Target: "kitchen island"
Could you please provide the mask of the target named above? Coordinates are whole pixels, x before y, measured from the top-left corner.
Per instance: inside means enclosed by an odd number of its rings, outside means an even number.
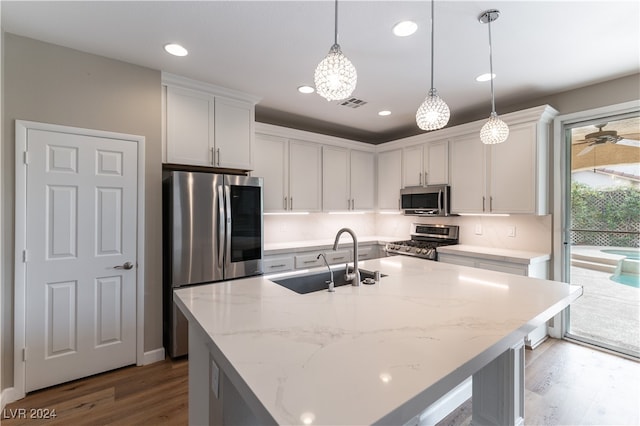
[[[174,292],[177,304],[189,321],[189,424],[392,424],[399,425],[415,421],[422,412],[473,375],[473,424],[522,424],[524,417],[524,336],[566,307],[583,293],[581,288],[562,283],[416,259],[404,255],[359,262],[361,268],[386,274],[378,284],[336,287],[335,292],[320,291],[302,295],[274,283],[266,276],[249,278],[181,289]]]

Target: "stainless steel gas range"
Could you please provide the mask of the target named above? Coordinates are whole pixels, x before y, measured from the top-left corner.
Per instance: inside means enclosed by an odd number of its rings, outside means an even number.
[[[437,247],[447,245],[458,244],[458,237],[459,227],[455,225],[443,225],[414,223],[411,226],[411,239],[407,240],[388,243],[385,247],[385,251],[389,254],[408,255],[422,258],[430,260],[437,260]]]

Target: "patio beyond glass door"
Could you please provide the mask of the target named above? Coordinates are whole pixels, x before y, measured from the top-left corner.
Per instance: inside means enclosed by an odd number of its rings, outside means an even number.
[[[640,153],[640,119],[638,113],[629,115],[603,118],[566,127],[568,181],[565,237],[568,244],[567,282],[584,287],[584,295],[570,306],[567,337],[636,357],[640,356]]]

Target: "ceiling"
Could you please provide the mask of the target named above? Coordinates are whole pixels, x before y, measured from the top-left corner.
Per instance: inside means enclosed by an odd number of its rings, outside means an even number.
[[[358,70],[358,83],[353,96],[368,103],[355,109],[324,100],[318,94],[303,95],[295,89],[302,84],[313,85],[313,71],[333,43],[334,2],[330,0],[306,1],[100,1],[42,1],[1,1],[3,30],[12,33],[196,79],[261,97],[255,113],[258,120],[376,143],[421,132],[415,124],[415,113],[430,88],[430,4],[426,1],[403,1],[343,0],[339,2],[339,44]],[[488,26],[477,21],[481,12],[497,7],[502,15],[492,26],[497,110],[543,96],[637,73],[640,67],[640,1],[620,1],[466,1],[442,0],[435,2],[435,86],[452,111],[451,123],[459,123],[462,117],[488,117],[490,110],[490,83],[477,83],[474,77],[489,71]],[[412,37],[398,38],[391,33],[392,25],[407,18],[416,21],[420,28]],[[189,55],[181,58],[167,55],[161,47],[168,42],[177,42],[189,49]],[[376,112],[387,109],[393,114],[380,118]]]

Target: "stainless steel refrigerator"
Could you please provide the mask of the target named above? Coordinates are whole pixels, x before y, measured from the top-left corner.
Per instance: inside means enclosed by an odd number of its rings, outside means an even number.
[[[188,350],[188,325],[186,319],[172,301],[175,288],[263,274],[263,201],[262,178],[197,172],[172,171],[163,173],[163,230],[164,344],[171,357],[185,355]]]

